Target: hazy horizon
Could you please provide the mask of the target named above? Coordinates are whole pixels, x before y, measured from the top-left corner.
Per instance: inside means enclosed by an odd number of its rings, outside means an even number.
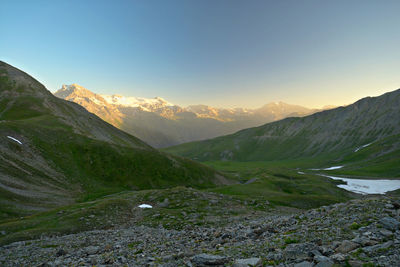
[[[76,83],[96,93],[152,98],[158,96],[180,106],[204,104],[216,107],[233,107],[258,108],[270,102],[283,102],[311,108],[320,108],[327,105],[341,106],[350,104],[366,96],[375,96],[400,88],[400,52],[397,47],[400,42],[400,19],[397,13],[400,7],[400,1],[337,1],[331,2],[311,1],[204,1],[198,2],[176,1],[67,1],[63,2],[45,1],[13,1],[5,0],[0,11],[0,25],[2,36],[0,59],[29,73],[45,85],[52,92],[58,90],[62,84]]]

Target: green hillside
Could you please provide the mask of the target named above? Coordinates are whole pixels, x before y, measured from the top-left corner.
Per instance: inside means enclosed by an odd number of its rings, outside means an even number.
[[[0,64],[0,219],[25,215],[81,200],[87,200],[128,189],[141,189],[162,188],[183,185],[199,188],[212,187],[216,185],[230,183],[227,179],[212,169],[195,162],[160,152],[152,148],[140,140],[108,124],[78,105],[55,97],[38,82],[27,74],[1,61]]]
[[[351,105],[321,112],[302,118],[289,118],[261,126],[240,131],[234,134],[203,141],[188,143],[164,149],[168,152],[201,161],[267,161],[296,160],[303,162],[298,167],[304,165],[312,165],[308,167],[328,167],[327,164],[346,165],[354,165],[348,169],[348,173],[364,175],[389,176],[400,177],[400,160],[398,156],[400,147],[400,89],[377,97],[369,97],[362,99]],[[346,172],[346,168],[340,171]]]

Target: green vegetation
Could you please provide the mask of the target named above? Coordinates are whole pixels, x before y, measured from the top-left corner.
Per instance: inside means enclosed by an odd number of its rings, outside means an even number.
[[[105,201],[91,202],[87,202],[83,204],[78,204],[44,212],[29,216],[22,219],[6,221],[0,224],[0,228],[8,234],[0,239],[0,244],[5,244],[11,242],[22,240],[32,239],[40,237],[44,233],[49,235],[67,233],[72,233],[96,228],[90,228],[100,226],[100,222],[94,221],[94,223],[90,225],[85,223],[88,221],[80,218],[90,218],[89,215],[97,215],[97,211],[107,212],[107,216],[115,216],[113,221],[118,223],[119,219],[126,218],[122,213],[133,207],[126,201],[115,199],[110,199]],[[105,229],[111,226],[111,223],[106,222],[101,229]]]
[[[362,226],[356,222],[354,222],[350,225],[350,229],[355,230],[357,230]]]
[[[0,231],[6,231],[6,236],[0,236],[0,245],[7,244],[11,242],[37,238],[43,235],[53,235],[73,233],[95,229],[108,229],[116,225],[121,226],[129,224],[138,225],[146,225],[156,227],[162,225],[166,228],[180,229],[193,225],[212,225],[230,222],[236,216],[246,214],[250,216],[255,212],[259,212],[256,207],[246,205],[241,199],[183,187],[177,187],[163,190],[144,190],[133,192],[122,192],[92,201],[65,206],[18,219],[8,220],[0,222]],[[153,209],[141,209],[136,206],[144,203],[152,205]],[[263,206],[264,213],[270,209],[267,204]],[[168,205],[161,205],[167,199]],[[138,244],[131,244],[132,248]],[[216,216],[220,219],[215,220]]]
[[[270,167],[288,168],[295,169],[304,170],[308,172],[314,172],[310,169],[319,168],[324,168],[341,165],[344,168],[329,171],[329,174],[336,175],[345,175],[350,177],[377,178],[396,178],[400,177],[400,135],[395,135],[383,139],[355,152],[354,150],[348,151],[337,152],[321,155],[314,157],[289,158],[281,160],[273,160],[261,161],[257,160],[247,161],[205,161],[203,162],[217,169],[229,171],[231,165],[244,170],[249,168]],[[185,145],[166,149],[166,151],[176,154],[181,154],[175,152],[175,148],[179,149],[185,146]]]
[[[347,175],[377,177],[389,177],[396,178],[400,177],[400,135],[396,135],[384,138],[357,152],[346,155],[341,162],[346,168],[335,171],[337,173]]]
[[[294,239],[289,237],[285,239],[284,240],[285,244],[292,244],[297,243],[300,241],[298,239]]]
[[[298,174],[296,170],[282,167],[283,163],[275,162],[206,162],[206,164],[236,177],[243,182],[253,179],[254,182],[246,184],[238,184],[210,189],[210,191],[241,197],[245,199],[251,198],[254,201],[262,202],[267,200],[274,205],[280,205],[306,209],[334,203],[347,200],[354,195],[337,187],[341,182],[311,174]]]
[[[374,98],[365,98],[349,106],[321,112],[303,118],[289,118],[258,127],[246,129],[233,134],[208,140],[184,144],[164,149],[168,152],[201,161],[215,161],[258,162],[265,161],[277,164],[287,163],[294,168],[323,168],[340,165],[346,165],[343,169],[332,171],[331,173],[359,176],[382,177],[400,177],[400,116],[400,89]],[[297,161],[298,165],[290,164]]]
[[[94,229],[106,229],[118,225],[123,225],[129,222],[138,225],[142,224],[156,227],[161,224],[166,228],[180,229],[189,225],[211,225],[216,222],[213,218],[218,217],[218,223],[229,222],[236,216],[261,212],[278,212],[278,206],[288,206],[296,208],[312,208],[350,199],[353,195],[336,187],[336,181],[312,175],[299,175],[295,171],[278,167],[272,167],[271,163],[251,163],[246,167],[244,163],[208,162],[209,166],[219,166],[229,176],[236,176],[238,180],[243,182],[255,177],[259,179],[252,183],[223,186],[198,190],[181,187],[159,190],[144,190],[129,192],[123,192],[100,198],[96,195],[87,196],[84,202],[63,207],[15,220],[11,219],[0,221],[0,231],[4,231],[8,234],[0,239],[0,244],[4,244],[19,240],[36,238],[44,234],[50,235],[72,233]],[[138,209],[137,206],[142,203],[154,205],[155,209]],[[167,200],[168,206],[159,205]],[[294,212],[291,208],[286,212]],[[92,198],[96,200],[86,201]]]
[[[95,140],[82,136],[77,136],[71,141],[71,133],[60,132],[56,133],[56,139],[52,140],[50,135],[44,140],[36,140],[37,146],[42,148],[44,153],[44,157],[52,159],[55,165],[62,169],[65,174],[69,177],[76,177],[88,193],[95,195],[100,193],[100,195],[129,188],[138,189],[163,188],[181,184],[198,187],[209,187],[213,185],[213,177],[214,171],[194,162],[184,159],[169,157],[154,150],[134,150],[128,147],[120,146],[115,145],[111,146],[105,142]]]
[[[28,165],[23,162],[18,162],[25,170],[36,174],[37,180],[46,178],[49,182],[62,186],[70,191],[72,196],[76,196],[78,201],[86,201],[95,199],[102,196],[126,190],[133,190],[159,188],[166,188],[178,185],[192,186],[198,188],[205,188],[214,187],[216,183],[216,172],[212,169],[190,160],[164,154],[155,150],[135,149],[120,145],[111,145],[107,142],[96,140],[74,133],[69,129],[58,122],[54,117],[46,116],[36,117],[36,118],[2,123],[2,131],[19,131],[30,143],[29,147],[21,147],[16,144],[10,144],[20,150],[17,154],[21,155],[25,153],[38,154],[45,159],[50,166],[66,177],[62,184],[35,167]],[[2,172],[13,176],[17,175],[22,179],[26,179],[26,173],[17,173],[15,166],[6,165],[2,167]],[[9,214],[6,216],[23,215],[14,209],[7,210],[2,207],[0,211]],[[0,199],[10,199],[8,191],[1,194]],[[30,202],[29,198],[25,200],[11,193],[13,197],[19,198],[23,201]],[[44,180],[31,182],[43,183]],[[34,152],[29,148],[35,147]]]

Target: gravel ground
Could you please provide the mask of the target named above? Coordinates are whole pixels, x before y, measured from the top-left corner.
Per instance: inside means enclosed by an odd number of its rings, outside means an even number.
[[[188,225],[179,230],[167,229],[161,227],[137,226],[133,225],[123,229],[98,230],[63,236],[47,237],[37,240],[18,242],[0,247],[0,266],[169,266],[284,266],[400,266],[400,203],[398,199],[383,197],[370,197],[364,199],[326,206],[293,215],[266,215],[258,217],[244,216],[232,223],[214,227]]]

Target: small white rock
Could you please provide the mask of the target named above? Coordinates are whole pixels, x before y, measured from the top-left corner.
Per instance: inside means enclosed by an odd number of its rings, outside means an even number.
[[[148,208],[152,208],[152,206],[148,204],[142,204],[137,207],[144,209]]]

